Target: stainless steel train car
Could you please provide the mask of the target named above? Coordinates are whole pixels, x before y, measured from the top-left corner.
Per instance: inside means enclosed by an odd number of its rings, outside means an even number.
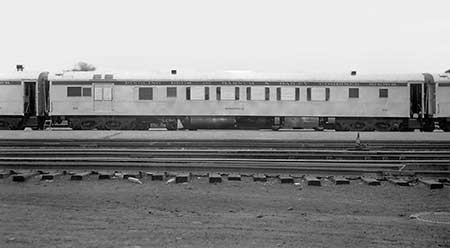
[[[157,74],[104,74],[88,72],[42,73],[32,73],[19,72],[11,76],[0,76],[0,129],[21,129],[25,127],[42,128],[52,126],[69,126],[75,129],[88,129],[111,130],[115,129],[144,130],[161,127],[171,130],[182,129],[253,129],[270,128],[276,130],[280,128],[311,128],[316,130],[333,129],[340,131],[405,131],[417,129],[430,132],[437,127],[450,132],[450,74],[370,75],[361,75],[354,73],[346,75],[331,75],[228,73],[203,75],[169,73],[165,75]]]

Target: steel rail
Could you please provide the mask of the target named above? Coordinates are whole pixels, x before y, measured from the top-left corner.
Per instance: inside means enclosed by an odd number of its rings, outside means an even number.
[[[93,140],[65,140],[29,139],[27,140],[0,140],[0,147],[40,147],[44,146],[51,147],[62,147],[66,148],[75,147],[141,147],[156,147],[165,148],[169,147],[198,148],[207,148],[211,149],[218,148],[227,148],[231,147],[240,148],[249,148],[253,149],[260,148],[310,149],[331,149],[335,150],[348,149],[355,149],[362,148],[353,141],[308,140],[282,141],[258,140]],[[416,149],[421,150],[450,150],[450,141],[438,141],[365,141],[361,143],[368,149],[406,150]]]
[[[117,162],[157,162],[161,161],[180,162],[211,162],[215,161],[234,162],[256,162],[260,163],[264,162],[269,163],[323,163],[327,162],[330,163],[329,159],[285,159],[269,158],[271,159],[263,158],[218,158],[202,157],[196,158],[190,157],[186,158],[182,157],[159,157],[157,158],[153,157],[149,158],[117,157],[69,157],[65,156],[63,157],[0,157],[0,161],[65,161],[69,160],[78,161],[100,161],[105,160]],[[384,164],[388,163],[397,164],[411,164],[415,163],[426,164],[437,164],[450,165],[450,160],[351,160],[337,159],[332,162],[337,164],[344,163],[368,164],[372,163],[377,164]]]
[[[418,153],[423,154],[431,153],[444,154],[450,154],[450,147],[448,151],[439,150],[437,151],[430,150],[408,151],[392,150],[394,151],[378,150],[346,150],[322,149],[318,150],[310,149],[302,150],[304,149],[274,149],[276,148],[268,149],[217,149],[179,148],[176,149],[172,148],[101,148],[91,147],[77,148],[51,147],[43,146],[39,148],[18,148],[10,147],[4,148],[0,147],[0,152],[45,152],[52,151],[59,152],[57,151],[73,152],[84,151],[101,152],[119,152],[123,151],[138,152],[157,152],[161,151],[166,152],[178,152],[182,151],[197,152],[249,152],[247,151],[257,152],[298,153],[331,153],[366,154],[414,154]]]
[[[293,152],[265,151],[267,152],[251,151],[192,151],[188,150],[166,151],[162,150],[154,151],[146,151],[148,152],[130,150],[124,151],[95,151],[89,150],[67,151],[64,150],[54,151],[33,150],[35,151],[20,150],[22,151],[0,151],[0,157],[44,157],[67,156],[96,156],[149,158],[180,157],[191,157],[212,158],[217,157],[224,158],[228,157],[239,158],[261,158],[300,159],[331,159],[374,160],[394,160],[398,161],[413,160],[450,160],[450,153],[435,153],[429,152],[423,153],[419,152],[411,154],[411,153],[404,154],[400,153],[389,154],[389,153],[339,153],[329,152],[325,153],[321,152]]]
[[[366,145],[371,149],[362,149],[353,142],[341,142],[335,141],[327,142],[309,141],[302,143],[295,142],[245,141],[194,141],[165,141],[83,140],[32,140],[8,142],[0,141],[0,168],[69,168],[73,169],[90,168],[147,169],[175,169],[248,171],[249,170],[259,171],[341,173],[377,173],[382,172],[395,174],[410,173],[449,175],[450,161],[450,141],[444,142],[416,142],[406,141],[385,143],[377,142]],[[415,147],[416,151],[406,150]]]

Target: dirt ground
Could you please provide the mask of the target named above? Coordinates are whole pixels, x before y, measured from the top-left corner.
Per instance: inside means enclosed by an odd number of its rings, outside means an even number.
[[[35,178],[25,183],[12,182],[10,178],[0,180],[0,247],[199,247],[450,247],[450,225],[428,223],[408,218],[412,214],[425,211],[450,211],[450,188],[431,190],[421,184],[410,187],[402,187],[383,182],[381,186],[369,186],[353,180],[350,185],[334,185],[327,180],[322,187],[302,185],[302,190],[299,186],[282,184],[273,179],[266,183],[256,183],[247,178],[240,182],[225,181],[219,184],[209,184],[206,178],[195,178],[187,184],[168,184],[144,179],[142,185],[132,183],[125,180],[98,180],[92,177],[84,181],[71,181],[65,176],[50,182],[43,182]]]

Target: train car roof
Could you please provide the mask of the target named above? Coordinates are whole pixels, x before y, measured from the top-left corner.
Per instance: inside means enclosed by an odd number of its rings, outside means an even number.
[[[424,77],[422,73],[408,74],[359,74],[355,75],[347,74],[311,74],[289,73],[265,73],[243,72],[230,72],[202,74],[194,73],[179,73],[175,75],[158,73],[114,73],[92,72],[63,72],[65,73],[49,74],[49,81],[79,81],[94,80],[94,74],[101,75],[101,79],[96,79],[95,81],[101,80],[110,81],[105,79],[106,74],[112,75],[113,80],[124,81],[211,81],[337,81],[350,82],[375,81],[379,82],[388,81],[400,81],[404,82],[413,81],[424,81]]]
[[[32,80],[37,80],[39,75],[42,72],[32,71],[16,71],[12,72],[0,73],[0,81],[13,81]]]

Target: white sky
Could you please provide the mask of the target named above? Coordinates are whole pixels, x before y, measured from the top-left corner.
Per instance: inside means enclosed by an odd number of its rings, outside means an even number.
[[[0,72],[14,70],[16,64],[24,64],[28,70],[59,70],[72,68],[77,61],[85,61],[93,64],[101,70],[122,71],[160,71],[175,67],[179,70],[205,72],[231,70],[249,70],[261,72],[348,72],[352,70],[371,73],[440,72],[450,69],[450,0],[375,0],[371,1],[359,0],[270,1],[256,0],[141,0],[114,1],[110,0],[0,0]]]

